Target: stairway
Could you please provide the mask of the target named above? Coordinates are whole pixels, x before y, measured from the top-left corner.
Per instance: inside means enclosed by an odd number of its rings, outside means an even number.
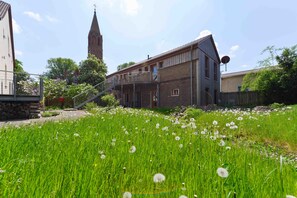
[[[89,102],[93,101],[94,100],[105,93],[105,92],[110,91],[114,88],[114,83],[108,82],[106,80],[92,87],[98,91],[95,94],[93,90],[94,89],[89,89],[73,97],[74,107],[76,109],[78,109],[82,107]]]

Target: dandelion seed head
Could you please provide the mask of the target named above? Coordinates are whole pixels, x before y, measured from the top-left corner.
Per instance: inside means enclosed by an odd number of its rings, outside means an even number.
[[[221,147],[225,146],[225,141],[221,140],[220,141],[219,146],[223,146]]]
[[[286,195],[286,198],[297,198],[295,196],[291,195]]]
[[[183,148],[183,144],[180,144],[179,147],[180,149]]]
[[[179,198],[188,198],[188,197],[184,195],[180,195],[182,196],[179,196]]]
[[[219,123],[215,120],[213,122],[214,127],[215,126]]]
[[[176,141],[179,141],[180,139],[179,135],[178,137],[177,135],[175,138]]]
[[[130,153],[135,153],[136,151],[136,147],[135,146],[131,146],[129,150]]]
[[[156,125],[157,130],[160,126],[160,124],[158,122]]]
[[[102,159],[105,159],[106,157],[107,156],[103,154],[99,157]]]
[[[131,192],[124,192],[123,194],[123,198],[132,198],[132,196]]]
[[[225,168],[219,167],[217,170],[217,174],[221,177],[223,178],[227,178],[229,174],[227,170]]]
[[[81,136],[77,133],[74,133],[75,138],[76,137],[77,137]]]
[[[5,173],[7,171],[5,170],[0,169],[0,174],[3,173]]]
[[[158,173],[154,175],[153,180],[155,183],[159,183],[165,181],[165,176],[163,175],[164,174]]]

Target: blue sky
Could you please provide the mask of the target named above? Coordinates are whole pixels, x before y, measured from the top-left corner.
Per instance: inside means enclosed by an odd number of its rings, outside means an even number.
[[[119,64],[131,61],[138,62],[146,59],[147,55],[153,56],[192,41],[202,35],[212,33],[218,48],[220,56],[228,55],[232,58],[228,66],[228,72],[252,69],[256,67],[259,60],[266,57],[260,53],[264,48],[272,44],[278,47],[292,46],[297,44],[297,0],[274,1],[270,0],[229,1],[217,0],[74,0],[5,0],[12,5],[14,25],[14,39],[16,58],[23,62],[24,68],[27,72],[40,74],[46,71],[47,59],[59,57],[71,58],[77,63],[87,58],[87,38],[93,15],[93,5],[97,4],[97,13],[100,29],[103,36],[103,52],[104,60],[108,67],[108,73],[114,72]]]

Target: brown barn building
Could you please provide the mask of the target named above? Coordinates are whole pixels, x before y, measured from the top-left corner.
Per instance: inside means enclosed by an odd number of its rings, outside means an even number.
[[[210,104],[217,104],[220,91],[220,60],[212,35],[209,35],[182,46],[153,57],[149,57],[145,60],[111,74],[107,76],[107,81],[113,85],[113,92],[120,101],[121,105],[129,107],[142,107],[147,108],[185,106],[191,105],[204,106]]]

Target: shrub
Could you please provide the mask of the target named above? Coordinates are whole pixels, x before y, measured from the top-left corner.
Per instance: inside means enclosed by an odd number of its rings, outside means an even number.
[[[97,108],[99,106],[94,102],[90,102],[88,103],[83,107],[89,112],[93,109]]]
[[[105,106],[112,107],[118,106],[119,105],[119,101],[115,98],[113,94],[107,94],[109,95],[105,95],[101,97],[101,99]]]
[[[200,109],[190,107],[186,109],[184,113],[186,115],[183,117],[188,118],[196,118],[204,114],[204,111]]]
[[[276,109],[281,108],[285,106],[283,103],[274,103],[269,106],[273,109]]]

